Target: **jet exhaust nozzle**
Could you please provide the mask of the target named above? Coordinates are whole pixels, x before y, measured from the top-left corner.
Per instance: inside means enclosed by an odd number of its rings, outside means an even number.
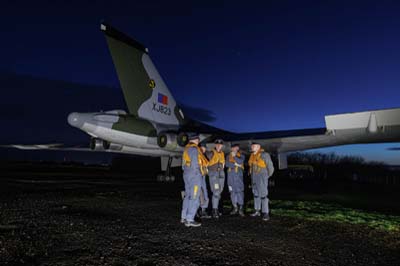
[[[82,115],[76,112],[75,112],[68,114],[68,121],[69,125],[73,126],[74,127],[81,128],[83,126],[84,122],[83,118],[82,120]]]

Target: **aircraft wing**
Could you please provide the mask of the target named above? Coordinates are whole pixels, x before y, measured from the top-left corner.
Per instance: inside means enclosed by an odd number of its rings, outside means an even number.
[[[269,151],[278,154],[280,168],[283,169],[287,165],[285,152],[298,151],[309,149],[350,144],[373,143],[396,142],[400,142],[400,108],[395,109],[391,109],[351,113],[331,115],[325,116],[325,121],[326,127],[322,128],[293,130],[277,131],[250,133],[228,134],[221,136],[227,141],[239,143],[241,147],[247,148],[252,141],[256,141]]]
[[[247,133],[231,133],[226,131],[222,131],[211,133],[209,141],[213,139],[221,137],[228,143],[239,143],[242,149],[248,150],[249,146],[252,141],[257,141],[268,151],[278,155],[279,163],[279,168],[283,169],[287,167],[287,161],[286,154],[289,152],[325,147],[350,144],[373,143],[400,142],[400,108],[390,109],[331,115],[325,116],[325,128],[291,130]],[[155,157],[181,157],[181,151],[170,151],[159,148],[149,149],[145,149],[123,146],[118,149],[102,150],[106,152],[121,153]],[[22,149],[23,150],[54,150],[77,151],[83,151],[92,152],[90,148],[79,146],[67,146],[57,143],[50,144],[24,145],[13,144],[11,145],[2,145],[1,147]]]
[[[75,146],[67,146],[63,144],[57,143],[52,143],[50,144],[16,144],[0,145],[1,148],[14,148],[22,150],[39,150],[62,151],[66,151],[89,152],[106,152],[117,153],[138,155],[142,156],[157,157],[180,157],[182,152],[173,152],[160,149],[143,149],[125,146],[118,149],[99,149],[93,150],[89,147]]]

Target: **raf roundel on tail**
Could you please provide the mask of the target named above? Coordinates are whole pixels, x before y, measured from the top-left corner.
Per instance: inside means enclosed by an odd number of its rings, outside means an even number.
[[[149,83],[149,87],[152,89],[154,89],[156,85],[154,80],[152,79],[150,79]]]

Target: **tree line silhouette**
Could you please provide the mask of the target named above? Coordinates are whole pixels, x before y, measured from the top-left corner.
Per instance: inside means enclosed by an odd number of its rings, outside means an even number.
[[[400,166],[390,166],[378,161],[367,161],[363,158],[359,156],[343,156],[332,153],[320,153],[297,152],[288,155],[289,173],[297,170],[297,172],[308,172],[308,174],[299,174],[308,178],[322,180],[350,181],[354,182],[369,183],[391,185],[400,185]],[[297,174],[291,175],[294,179]],[[304,166],[312,166],[308,168],[304,168]]]

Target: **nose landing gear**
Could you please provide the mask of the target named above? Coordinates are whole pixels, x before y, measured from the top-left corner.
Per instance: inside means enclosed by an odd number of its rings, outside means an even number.
[[[173,182],[175,181],[175,177],[171,172],[171,166],[173,158],[174,157],[170,157],[166,158],[161,158],[162,169],[165,164],[166,164],[166,170],[162,173],[157,175],[157,181],[160,182]],[[166,163],[164,162],[165,160],[166,162]],[[166,160],[167,158],[167,162]]]

